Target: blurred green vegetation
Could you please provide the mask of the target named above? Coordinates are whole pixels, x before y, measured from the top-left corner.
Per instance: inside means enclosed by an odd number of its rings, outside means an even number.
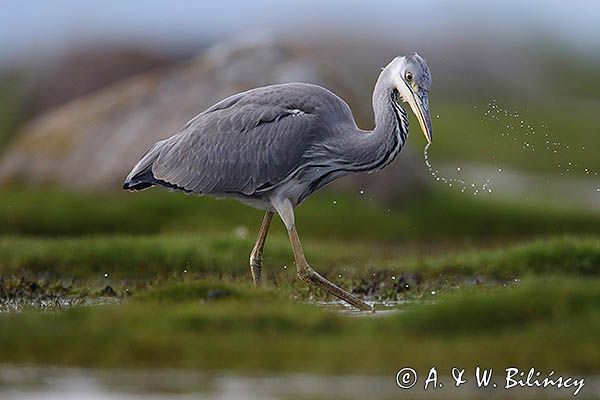
[[[261,290],[245,285],[211,281],[181,283],[147,291],[145,295],[115,306],[77,308],[58,313],[29,312],[2,316],[0,320],[0,344],[3,362],[34,363],[112,367],[178,367],[246,371],[304,371],[346,373],[393,374],[404,364],[424,371],[432,366],[447,370],[458,365],[483,365],[487,368],[519,367],[582,373],[598,373],[600,352],[597,342],[600,331],[600,283],[561,278],[525,281],[514,287],[463,291],[440,297],[436,303],[408,306],[406,311],[375,318],[352,318],[289,300],[272,290]]]
[[[192,197],[155,190],[142,193],[75,193],[52,188],[9,187],[0,189],[0,306],[23,298],[21,313],[0,313],[0,362],[116,367],[184,367],[210,369],[375,373],[393,374],[404,364],[419,369],[481,364],[490,367],[512,366],[598,374],[600,370],[600,215],[572,204],[560,207],[523,201],[509,202],[437,188],[389,208],[363,197],[321,191],[297,210],[298,226],[309,262],[331,280],[373,301],[395,301],[392,312],[373,318],[356,318],[305,302],[332,299],[296,280],[291,249],[281,223],[276,218],[267,241],[264,258],[265,287],[255,289],[249,282],[248,257],[263,213],[234,202]],[[431,103],[435,142],[430,151],[434,166],[478,164],[553,175],[564,171],[557,164],[574,163],[570,172],[575,177],[600,169],[597,100],[597,71],[559,57],[553,66],[573,79],[557,82],[549,96],[535,98],[499,97],[483,91],[478,98],[455,100],[451,94],[432,92]],[[17,78],[0,79],[0,151],[13,138],[27,104]],[[59,307],[63,298],[78,304],[118,301],[116,305],[81,307],[49,313],[33,307],[42,299]],[[520,116],[485,115],[494,99],[496,106]],[[412,142],[420,150],[423,140],[412,120]],[[546,150],[546,141],[561,143]]]
[[[25,91],[23,87],[23,83],[17,73],[8,73],[0,75],[0,154],[4,146],[8,143],[15,133],[18,126],[23,122],[25,103]]]
[[[561,171],[565,173],[568,162],[574,163],[569,172],[570,176],[585,176],[585,169],[600,172],[600,160],[595,149],[600,145],[598,104],[594,101],[565,98],[551,98],[544,102],[529,102],[525,105],[507,101],[500,101],[493,103],[497,108],[493,109],[489,106],[494,99],[489,99],[489,103],[437,103],[432,99],[431,106],[435,140],[430,152],[434,165],[437,161],[450,162],[459,166],[472,163],[494,166],[505,168],[510,167],[525,172],[538,172],[558,175]],[[519,117],[504,116],[504,110],[514,115],[518,113]],[[491,114],[484,115],[490,109]],[[492,114],[499,119],[491,118]],[[526,125],[522,128],[521,121]],[[497,113],[499,107],[501,112]]]
[[[0,344],[3,362],[112,367],[177,367],[245,371],[256,370],[349,373],[394,373],[402,365],[442,368],[479,363],[491,367],[517,366],[585,373],[600,372],[598,339],[600,332],[600,220],[597,214],[582,210],[547,208],[525,203],[506,203],[444,191],[432,191],[419,199],[387,210],[357,196],[321,192],[298,209],[298,222],[309,262],[333,281],[379,304],[377,318],[354,318],[334,310],[340,306],[317,307],[304,302],[332,299],[296,280],[292,255],[285,232],[277,220],[266,244],[264,264],[265,286],[255,289],[250,283],[248,257],[262,214],[231,201],[219,201],[157,191],[116,194],[73,193],[51,189],[8,188],[1,191],[0,304],[19,301],[21,313],[0,315]],[[40,312],[35,305],[43,301],[47,304],[120,304],[72,308],[56,313]],[[389,314],[388,301],[397,301]]]
[[[550,208],[528,203],[508,203],[442,190],[423,194],[421,198],[389,209],[382,208],[363,197],[320,192],[298,209],[297,221],[308,259],[318,269],[340,284],[355,288],[387,282],[404,273],[417,274],[425,292],[429,287],[446,288],[478,276],[503,281],[532,274],[562,274],[580,276],[597,276],[600,264],[600,216],[584,210]],[[218,201],[155,190],[142,193],[86,194],[49,189],[12,189],[0,190],[3,206],[0,211],[0,273],[9,276],[29,273],[56,278],[74,278],[95,281],[96,285],[119,285],[120,280],[164,278],[182,279],[184,270],[200,278],[224,276],[246,280],[249,275],[247,261],[262,215],[260,211],[250,209],[233,201]],[[271,284],[291,286],[303,294],[314,293],[295,280],[291,250],[283,225],[275,218],[265,249],[265,274]],[[381,290],[379,296],[398,296],[400,292]],[[101,279],[107,273],[111,280]]]
[[[564,97],[597,100],[600,92],[600,60],[597,55],[591,54],[583,56],[564,51],[564,49],[557,49],[550,55],[552,62],[548,63],[542,75],[544,79],[554,82],[552,90]],[[560,76],[565,77],[565,79],[555,79]]]
[[[66,239],[7,237],[0,239],[0,273],[8,274],[26,271],[81,278],[99,278],[108,273],[112,279],[149,278],[160,276],[182,276],[184,271],[205,277],[219,275],[236,276],[246,281],[250,276],[247,261],[254,240],[238,238],[231,234],[199,235],[162,234],[147,236],[125,236],[121,235]],[[308,259],[321,271],[330,274],[335,282],[337,274],[343,274],[343,281],[356,286],[361,279],[382,280],[403,272],[414,272],[427,279],[472,277],[478,274],[496,279],[504,280],[531,274],[561,274],[582,276],[595,276],[600,274],[600,237],[577,237],[573,236],[543,239],[491,249],[448,249],[445,255],[429,255],[415,246],[387,245],[346,241],[308,239],[304,241]],[[295,279],[292,254],[286,238],[281,234],[269,238],[265,256],[265,277],[275,282]],[[379,274],[375,277],[369,277],[374,270]]]
[[[583,209],[563,208],[541,204],[501,202],[485,196],[475,197],[466,193],[442,189],[436,189],[404,203],[388,208],[360,196],[344,195],[326,191],[318,193],[297,209],[298,227],[304,237],[343,239],[357,239],[395,243],[399,241],[418,240],[473,239],[519,237],[543,234],[600,233],[600,216]],[[39,236],[68,236],[121,233],[198,232],[209,234],[224,231],[230,234],[236,227],[245,227],[253,239],[262,217],[262,212],[229,200],[218,200],[156,190],[140,193],[77,193],[48,188],[29,189],[7,188],[0,190],[1,205],[0,210],[0,233]],[[283,233],[282,224],[277,221],[270,232]]]

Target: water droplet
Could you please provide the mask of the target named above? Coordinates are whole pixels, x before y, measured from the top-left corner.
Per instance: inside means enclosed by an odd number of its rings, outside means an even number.
[[[459,167],[457,167],[457,171],[460,172],[461,170],[461,168]]]

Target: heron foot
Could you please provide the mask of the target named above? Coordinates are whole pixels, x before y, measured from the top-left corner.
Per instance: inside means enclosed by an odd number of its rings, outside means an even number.
[[[251,252],[250,259],[250,268],[254,284],[258,287],[260,285],[262,276],[262,252],[257,251],[255,249]]]
[[[374,308],[357,297],[329,281],[318,273],[308,265],[305,265],[304,268],[299,268],[298,275],[299,279],[313,286],[317,287],[326,291],[340,299],[352,305],[362,311],[369,311],[374,312]]]

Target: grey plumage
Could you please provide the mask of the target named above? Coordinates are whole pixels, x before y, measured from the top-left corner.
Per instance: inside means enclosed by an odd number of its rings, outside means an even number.
[[[428,103],[428,92],[431,82],[431,76],[424,60],[416,54],[408,57],[397,57],[380,73],[372,98],[376,127],[371,131],[363,131],[357,127],[349,107],[342,99],[324,88],[312,84],[298,83],[267,86],[234,95],[214,105],[191,120],[175,135],[157,143],[149,149],[126,178],[123,187],[130,190],[141,190],[157,185],[193,194],[233,198],[267,211],[250,260],[253,279],[258,285],[262,264],[262,250],[273,212],[279,214],[287,228],[294,253],[299,277],[364,310],[371,309],[369,305],[323,278],[307,264],[296,232],[293,209],[310,195],[326,184],[342,176],[357,172],[378,170],[391,163],[404,146],[408,133],[408,117],[400,102],[409,103],[427,139],[431,142],[431,125]]]
[[[285,84],[258,88],[232,96],[214,105],[193,119],[177,134],[156,144],[145,154],[126,180],[126,188],[146,185],[152,183],[196,194],[213,194],[217,195],[236,194],[247,196],[263,194],[285,181],[306,166],[319,164],[319,156],[325,153],[327,140],[353,121],[350,109],[345,102],[327,90],[315,85],[303,84]]]
[[[154,145],[133,169],[125,181],[124,189],[138,190],[157,185],[194,194],[236,198],[259,208],[270,209],[269,199],[273,191],[293,179],[303,187],[287,188],[292,196],[292,202],[296,205],[325,184],[341,176],[358,171],[369,171],[379,169],[391,162],[401,149],[408,133],[408,118],[400,103],[403,95],[390,85],[393,80],[388,75],[395,72],[388,68],[379,80],[374,93],[373,102],[377,126],[373,132],[363,131],[357,128],[349,106],[340,98],[326,89],[312,84],[298,83],[267,86],[234,95],[212,106],[187,123],[179,133]]]

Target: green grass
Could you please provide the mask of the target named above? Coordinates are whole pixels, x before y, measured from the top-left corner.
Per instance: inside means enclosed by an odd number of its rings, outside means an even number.
[[[254,241],[230,236],[164,234],[153,236],[112,236],[63,239],[10,237],[0,238],[0,273],[11,274],[22,270],[39,273],[49,272],[57,275],[90,278],[100,277],[107,273],[116,279],[182,274],[184,270],[205,275],[226,274],[246,277],[249,272],[248,256]],[[481,274],[500,279],[507,279],[529,274],[565,274],[594,276],[600,274],[600,237],[571,237],[541,239],[509,246],[488,249],[452,250],[443,255],[415,254],[415,250],[408,247],[380,246],[349,242],[343,244],[336,241],[310,240],[305,242],[307,257],[314,266],[324,272],[344,273],[344,277],[363,278],[372,270],[392,272],[415,272],[427,277],[434,277],[440,274],[467,276]],[[276,279],[293,274],[293,259],[290,247],[285,237],[277,235],[268,239],[265,251],[264,272]],[[283,265],[289,265],[290,269],[282,269]]]
[[[481,364],[491,367],[521,366],[587,373],[600,372],[597,338],[600,333],[600,218],[590,212],[494,202],[437,190],[388,211],[358,197],[322,192],[298,210],[298,224],[309,262],[333,281],[371,300],[400,300],[402,312],[373,318],[356,318],[309,304],[309,300],[331,300],[297,280],[288,239],[278,221],[268,236],[264,262],[265,287],[257,289],[250,284],[248,256],[262,214],[234,203],[159,192],[138,194],[85,194],[13,188],[3,190],[0,212],[0,302],[20,301],[20,313],[0,315],[0,360],[5,363],[31,363],[104,367],[167,367],[246,371],[303,371],[337,373],[393,373],[406,364],[419,369]],[[120,304],[41,311],[31,306],[63,299],[72,303],[116,301]],[[240,236],[240,226],[248,230]]]
[[[436,304],[408,306],[406,312],[375,318],[352,318],[285,299],[275,292],[221,282],[205,281],[167,286],[117,306],[75,308],[59,313],[32,312],[1,316],[0,321],[0,345],[3,362],[115,367],[185,367],[206,369],[296,371],[391,374],[407,364],[421,370],[434,365],[443,369],[480,362],[487,367],[529,367],[534,359],[536,368],[585,373],[600,371],[600,348],[596,345],[600,332],[600,285],[596,282],[552,278],[541,281],[528,281],[513,287],[481,291],[466,291],[445,296]],[[214,301],[207,295],[216,288],[228,294]]]
[[[12,139],[19,124],[23,123],[23,117],[25,106],[24,102],[25,96],[25,92],[24,85],[19,80],[19,75],[16,73],[4,73],[0,75],[0,106],[0,154],[5,146]]]
[[[309,262],[333,281],[358,293],[381,299],[417,298],[431,290],[442,291],[476,281],[504,282],[528,275],[561,274],[579,276],[597,276],[600,266],[600,217],[586,212],[492,202],[443,191],[426,194],[420,199],[388,210],[356,197],[321,193],[300,208],[297,220]],[[64,291],[63,279],[75,279],[75,284],[66,291],[72,295],[93,295],[109,285],[122,295],[126,289],[142,289],[157,279],[162,282],[189,277],[224,277],[245,282],[249,279],[248,257],[261,216],[259,212],[232,202],[158,192],[138,194],[76,194],[54,190],[6,189],[2,192],[5,205],[0,211],[4,235],[0,237],[0,275],[13,279],[24,276],[51,293]],[[302,298],[321,298],[323,294],[309,289],[296,280],[291,249],[281,223],[276,221],[269,235],[265,250],[264,273],[268,282],[288,294]],[[242,235],[235,229],[241,226],[247,231]]]
[[[536,204],[505,203],[475,198],[471,195],[438,189],[421,195],[411,201],[388,208],[380,206],[359,196],[343,195],[326,192],[318,193],[297,209],[297,222],[303,237],[372,240],[394,242],[409,240],[435,240],[449,238],[489,238],[538,234],[600,233],[600,216],[584,210],[564,209]],[[11,188],[1,190],[2,206],[0,210],[0,234],[68,236],[93,234],[177,232],[230,233],[237,227],[246,227],[253,237],[262,217],[262,213],[232,201],[221,201],[156,190],[140,193],[84,194],[48,189],[20,189]],[[282,225],[276,218],[272,231],[282,233]]]
[[[399,368],[410,365],[422,373],[434,364],[440,371],[455,367],[505,368],[511,366],[590,374],[600,373],[600,216],[576,207],[559,208],[525,202],[507,203],[439,189],[439,185],[407,202],[383,207],[362,197],[320,192],[297,210],[298,227],[310,264],[333,281],[372,300],[401,300],[400,312],[372,318],[354,318],[305,302],[326,299],[322,293],[308,288],[296,279],[290,247],[281,223],[276,220],[267,240],[264,263],[265,286],[257,290],[249,282],[248,257],[262,214],[234,202],[191,197],[154,190],[142,193],[71,193],[52,188],[0,188],[0,305],[17,300],[20,313],[0,313],[0,362],[119,368],[133,367],[192,368],[216,370],[387,374],[391,380]],[[600,170],[597,104],[593,100],[593,68],[572,81],[559,83],[560,102],[549,97],[542,102],[525,105],[499,98],[497,105],[521,116],[495,119],[484,116],[489,100],[457,103],[453,97],[432,94],[431,105],[435,143],[430,150],[434,166],[480,164],[553,175],[562,171],[556,165],[572,162],[573,177]],[[22,100],[18,86],[6,78],[0,85],[0,150],[8,143],[21,119]],[[120,304],[39,311],[38,303],[63,299],[72,303],[116,301]],[[410,142],[419,153],[424,141],[413,118]],[[556,154],[545,149],[545,140],[561,143]],[[590,101],[568,99],[575,89]],[[520,126],[520,119],[534,127],[535,135]],[[537,149],[522,148],[525,140]],[[563,60],[560,68],[574,69]]]

